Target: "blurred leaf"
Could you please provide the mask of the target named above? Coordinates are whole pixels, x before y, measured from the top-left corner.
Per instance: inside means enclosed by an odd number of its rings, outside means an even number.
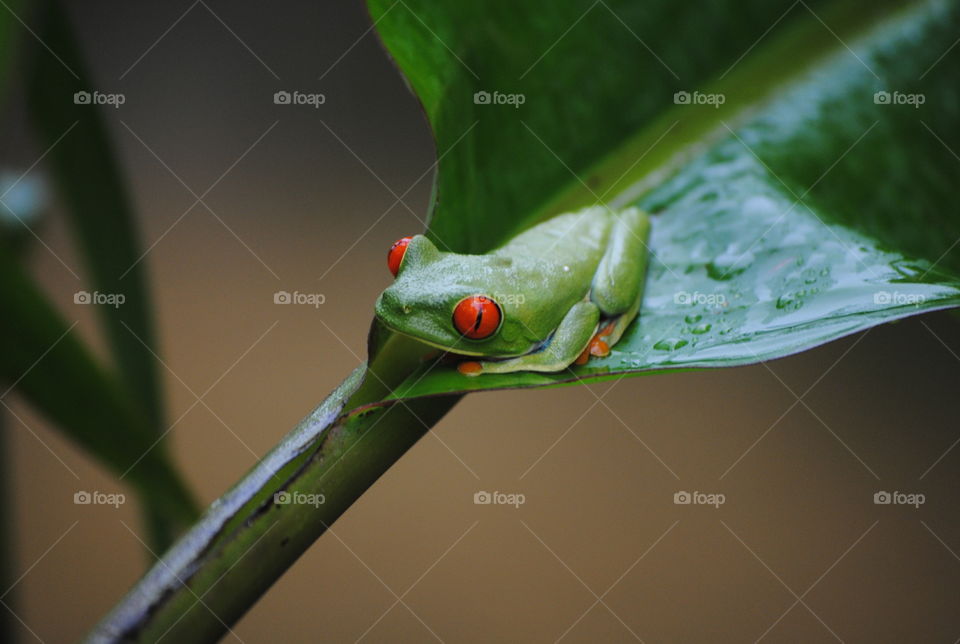
[[[16,576],[13,563],[15,559],[13,532],[13,504],[9,501],[12,496],[12,470],[9,452],[9,436],[6,410],[0,410],[0,497],[0,557],[0,583],[6,589],[4,603],[10,609],[3,611],[5,615],[0,616],[0,641],[11,643],[18,641],[19,627],[13,615],[19,602],[19,595],[15,587]]]
[[[10,62],[14,59],[15,45],[18,39],[17,24],[13,14],[21,9],[19,0],[9,0],[6,4],[5,9],[0,17],[0,106],[8,90],[10,79]]]
[[[889,320],[960,304],[960,257],[953,245],[960,236],[960,219],[954,206],[960,147],[960,54],[947,55],[960,29],[960,10],[951,2],[914,3],[866,29],[885,3],[843,2],[824,7],[822,16],[796,4],[792,24],[778,41],[759,46],[738,62],[756,28],[784,10],[769,2],[746,2],[725,13],[717,3],[700,13],[692,32],[733,34],[710,58],[702,40],[684,39],[685,27],[663,29],[663,18],[674,11],[667,3],[564,3],[556,8],[555,35],[586,9],[585,17],[532,69],[531,35],[546,20],[533,4],[486,3],[482,10],[414,1],[395,7],[387,0],[370,0],[382,35],[424,102],[444,155],[430,236],[455,250],[485,250],[547,215],[601,202],[617,208],[634,203],[654,213],[652,259],[641,316],[609,356],[558,374],[521,373],[467,378],[451,367],[421,367],[394,397],[544,385],[655,370],[739,365],[785,356]],[[524,105],[474,104],[473,91],[523,92]],[[876,103],[873,95],[878,91],[925,97],[922,106]],[[723,105],[673,103],[677,91],[724,97]],[[701,90],[706,58],[726,74]],[[471,123],[477,123],[460,144],[454,142]]]
[[[18,603],[18,594],[13,586],[15,581],[13,563],[15,556],[13,548],[11,498],[9,443],[6,410],[0,409],[0,585],[7,590],[4,599],[7,608],[0,617],[0,642],[18,642],[19,628],[13,615]],[[22,252],[25,245],[26,232],[14,213],[22,217],[22,213],[35,214],[37,202],[29,190],[17,189],[15,178],[3,172],[0,176],[0,243],[10,248],[16,253]],[[19,3],[13,0],[7,6],[7,11],[0,15],[0,109],[3,108],[10,83],[9,70],[14,53],[16,36],[13,12],[19,9]]]
[[[97,310],[100,315],[118,367],[158,429],[163,429],[163,407],[160,396],[156,361],[144,345],[155,346],[148,293],[131,201],[100,110],[115,108],[74,102],[75,93],[108,93],[91,81],[62,4],[56,0],[43,3],[41,37],[47,46],[58,54],[55,58],[45,48],[34,47],[28,91],[28,105],[31,119],[52,164],[54,179],[61,195],[88,268],[92,288],[102,293],[121,294],[126,298],[120,307],[98,306]]]
[[[136,223],[130,198],[108,135],[101,110],[116,108],[96,105],[94,100],[78,102],[77,98],[109,93],[92,83],[62,3],[57,0],[48,0],[42,4],[42,25],[38,32],[46,47],[34,47],[28,91],[29,113],[53,167],[53,175],[87,266],[91,291],[123,298],[121,306],[96,306],[115,363],[132,395],[139,401],[154,432],[158,436],[167,430],[156,360],[150,350],[157,351],[141,249],[137,240]],[[157,547],[169,545],[179,526],[167,525],[147,507],[147,518]]]
[[[122,474],[167,521],[188,522],[194,519],[193,502],[182,481],[171,466],[166,452],[138,405],[129,396],[129,392],[99,366],[63,319],[52,307],[8,250],[0,246],[0,300],[5,305],[0,321],[0,379],[4,388],[1,398],[14,388],[27,400],[79,444],[97,456],[117,473]]]
[[[22,177],[20,173],[5,169],[0,172],[0,243],[6,243],[17,252],[21,252],[27,245],[30,234],[25,225],[32,225],[45,203],[44,195],[45,191],[41,181],[31,177]],[[4,107],[5,102],[12,80],[11,70],[18,53],[18,47],[21,33],[14,13],[22,10],[19,1],[8,2],[0,14],[0,108]]]

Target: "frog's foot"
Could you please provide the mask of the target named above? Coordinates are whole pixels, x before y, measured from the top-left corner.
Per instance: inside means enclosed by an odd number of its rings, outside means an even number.
[[[615,333],[617,326],[617,320],[611,320],[601,327],[575,361],[575,365],[582,365],[586,364],[591,356],[598,357],[607,357],[610,353],[611,335]]]
[[[476,376],[481,374],[483,370],[482,363],[475,361],[462,361],[457,366],[458,372],[466,376]]]
[[[589,352],[590,355],[596,357],[607,357],[610,353],[610,348],[606,341],[598,336],[593,338],[588,346]]]

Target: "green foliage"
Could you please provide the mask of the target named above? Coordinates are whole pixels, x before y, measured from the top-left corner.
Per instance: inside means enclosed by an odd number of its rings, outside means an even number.
[[[84,258],[89,276],[88,290],[124,296],[122,307],[99,306],[98,311],[118,369],[147,413],[158,432],[163,430],[163,409],[159,388],[156,361],[144,344],[153,346],[154,337],[141,249],[136,235],[136,222],[125,182],[113,151],[99,106],[74,102],[75,92],[92,92],[95,87],[84,67],[84,61],[62,8],[56,1],[43,14],[45,21],[42,28],[44,42],[59,55],[60,61],[43,49],[34,48],[28,88],[28,110],[43,149],[48,149],[55,181]]]
[[[721,0],[709,3],[621,0],[435,3],[424,0],[367,0],[380,35],[423,103],[437,140],[440,169],[428,234],[443,249],[482,253],[544,217],[598,202],[615,208],[635,203],[654,213],[651,266],[643,312],[610,357],[560,375],[514,374],[466,379],[446,366],[418,365],[422,348],[375,326],[370,334],[371,364],[358,370],[200,520],[98,626],[90,639],[209,641],[224,632],[342,512],[466,391],[500,387],[546,386],[631,373],[742,364],[787,355],[885,321],[960,303],[960,268],[953,245],[960,227],[950,196],[960,142],[956,52],[948,55],[960,25],[960,12],[950,3],[851,0],[797,3],[786,0]],[[325,495],[322,507],[277,503],[276,492]],[[873,101],[877,91],[924,96],[924,106]],[[477,92],[523,95],[522,105],[500,104]]]
[[[824,18],[800,5],[779,42],[761,43],[738,63],[758,26],[791,7],[789,2],[738,3],[724,12],[715,3],[680,16],[669,4],[598,3],[530,70],[533,52],[545,50],[590,3],[568,3],[549,13],[554,26],[527,4],[504,22],[505,2],[478,10],[413,2],[394,7],[386,0],[370,2],[387,44],[421,96],[444,153],[430,235],[456,249],[487,249],[541,217],[585,204],[638,205],[655,214],[650,245],[653,253],[642,314],[609,356],[557,374],[518,373],[467,378],[450,367],[422,366],[393,395],[401,398],[495,388],[539,386],[655,370],[739,365],[788,355],[889,320],[960,304],[960,253],[949,252],[960,233],[960,219],[952,206],[960,132],[957,56],[946,56],[960,24],[956,5],[928,1],[891,13],[889,3],[840,2],[824,9]],[[522,106],[475,104],[473,92],[494,90],[524,95]],[[922,97],[923,105],[883,103],[875,92]],[[504,30],[527,34],[520,47]],[[693,97],[687,105],[673,101],[677,91]],[[671,28],[652,18],[670,11]],[[681,33],[699,33],[695,41],[676,42]],[[434,85],[445,78],[442,96]]]
[[[52,175],[73,226],[91,277],[82,290],[123,297],[122,306],[97,306],[115,364],[102,366],[67,321],[31,279],[13,240],[0,242],[0,298],[4,303],[4,314],[0,319],[0,383],[17,391],[67,435],[132,484],[142,495],[155,547],[165,548],[179,531],[197,517],[191,495],[171,463],[161,439],[165,430],[155,357],[146,347],[153,343],[150,316],[132,210],[97,107],[75,103],[73,93],[93,89],[61,5],[52,1],[39,7],[40,35],[46,47],[32,46],[26,76],[28,105],[41,148],[52,162]],[[35,225],[6,205],[18,229]],[[20,233],[19,242],[32,240]],[[14,20],[7,11],[3,20]]]

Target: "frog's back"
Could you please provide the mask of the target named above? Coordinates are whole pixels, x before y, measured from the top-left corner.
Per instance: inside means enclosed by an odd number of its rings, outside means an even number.
[[[580,269],[592,274],[600,260],[605,249],[613,218],[608,209],[596,206],[573,213],[567,213],[554,217],[523,232],[493,252],[495,255],[506,256],[516,259],[536,259],[568,266],[572,269]]]

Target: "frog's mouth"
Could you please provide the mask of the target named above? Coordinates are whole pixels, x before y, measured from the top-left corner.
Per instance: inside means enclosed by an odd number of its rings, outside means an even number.
[[[546,342],[540,344],[527,351],[518,353],[493,355],[471,348],[471,340],[462,338],[452,346],[446,343],[421,336],[411,334],[395,327],[382,317],[377,316],[378,321],[385,327],[391,331],[412,339],[427,346],[455,356],[482,358],[488,361],[494,361],[508,359],[530,354],[542,349]]]
[[[429,339],[422,336],[414,335],[397,328],[382,318],[378,317],[379,322],[393,332],[412,339],[420,343],[447,353],[471,357],[486,357],[483,352],[475,350],[471,350],[467,339],[463,340],[452,347],[442,342]]]

